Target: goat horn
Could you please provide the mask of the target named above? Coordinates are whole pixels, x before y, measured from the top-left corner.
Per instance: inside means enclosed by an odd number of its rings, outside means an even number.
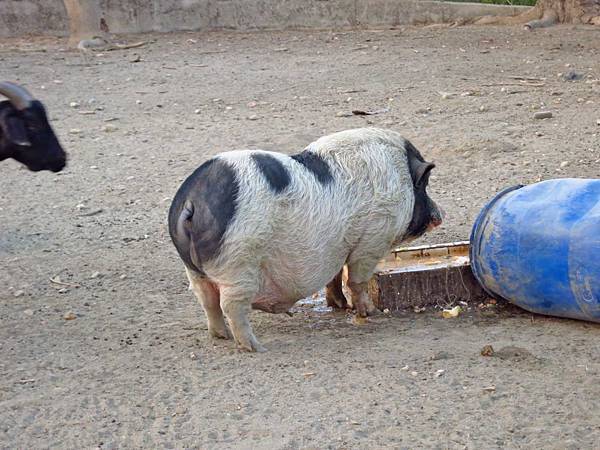
[[[0,82],[0,93],[10,100],[10,101],[14,106],[17,110],[21,110],[25,109],[30,106],[34,98],[25,88],[16,84],[9,82]]]

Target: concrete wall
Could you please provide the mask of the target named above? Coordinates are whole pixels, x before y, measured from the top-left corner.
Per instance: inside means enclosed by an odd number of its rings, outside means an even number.
[[[421,0],[65,0],[73,17],[73,5],[85,12],[93,11],[92,16],[99,15],[97,28],[71,24],[71,29],[81,30],[82,36],[98,34],[100,17],[105,19],[111,33],[132,33],[156,31],[205,30],[225,29],[244,30],[264,29],[369,27],[446,22],[462,17],[466,18],[484,15],[513,15],[522,11],[524,7],[509,7],[472,3],[456,3]],[[69,19],[63,0],[0,0],[0,36],[41,35],[69,36]]]
[[[17,36],[28,34],[37,35],[66,35],[68,32],[68,18],[65,7],[62,0],[0,0],[0,37]]]

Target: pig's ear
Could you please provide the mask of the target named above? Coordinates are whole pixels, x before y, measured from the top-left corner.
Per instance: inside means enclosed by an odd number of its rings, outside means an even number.
[[[414,181],[415,187],[419,187],[426,186],[428,182],[430,173],[435,166],[435,164],[427,162],[420,162],[416,169],[415,174]]]
[[[426,161],[412,143],[407,140],[405,142],[405,147],[410,174],[414,185],[417,188],[427,185],[430,171],[435,167],[435,165]]]
[[[417,188],[428,185],[427,184],[430,172],[435,166],[434,164],[425,161],[415,155],[414,153],[410,152],[408,156],[409,169],[413,183],[413,185]]]

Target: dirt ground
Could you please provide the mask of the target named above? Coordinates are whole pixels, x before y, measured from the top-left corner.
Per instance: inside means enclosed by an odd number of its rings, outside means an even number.
[[[202,309],[188,290],[183,268],[168,237],[165,213],[180,182],[208,157],[220,151],[251,147],[294,153],[321,135],[343,129],[372,125],[399,130],[437,164],[429,191],[448,213],[445,225],[419,242],[437,243],[467,239],[472,221],[486,200],[503,187],[557,177],[597,177],[600,159],[600,32],[589,28],[557,27],[530,33],[517,28],[422,28],[353,32],[189,33],[141,37],[155,41],[140,49],[106,52],[87,65],[77,52],[65,51],[65,41],[46,39],[0,41],[0,78],[20,81],[46,103],[58,135],[71,156],[69,167],[61,174],[29,172],[10,160],[0,164],[0,447],[8,449],[59,448],[343,449],[416,448],[600,448],[600,325],[535,316],[511,307],[473,308],[456,319],[441,319],[439,311],[375,317],[368,325],[354,326],[348,315],[301,308],[291,317],[252,313],[256,334],[269,351],[263,354],[239,353],[231,341],[210,341]],[[377,110],[390,110],[373,116],[346,116],[352,109]],[[534,120],[535,111],[552,110],[552,119]],[[487,343],[497,351],[491,358],[479,355]]]

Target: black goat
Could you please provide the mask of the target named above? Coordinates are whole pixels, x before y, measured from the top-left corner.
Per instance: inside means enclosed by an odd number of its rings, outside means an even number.
[[[24,164],[32,171],[49,170],[56,172],[62,171],[66,164],[67,156],[50,125],[43,104],[37,100],[23,87],[9,82],[0,82],[0,93],[10,100],[0,102],[0,161],[5,159],[12,158]]]

